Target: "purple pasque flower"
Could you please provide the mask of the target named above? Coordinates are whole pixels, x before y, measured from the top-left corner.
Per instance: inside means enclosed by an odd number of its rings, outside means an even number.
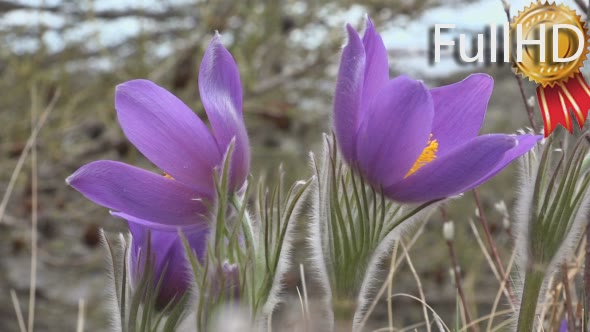
[[[149,228],[136,221],[129,220],[128,224],[132,239],[131,248],[129,254],[129,272],[134,285],[138,283],[142,276],[145,268],[148,241],[153,245],[151,254],[154,280],[153,285],[160,283],[160,289],[156,299],[156,306],[162,308],[179,296],[190,286],[191,275],[190,270],[186,268],[186,258],[184,245],[177,231],[162,230]],[[183,229],[183,235],[200,260],[204,260],[208,232],[198,229]]]
[[[568,332],[568,321],[565,319],[563,319],[560,324],[559,331],[560,332]]]
[[[113,210],[112,214],[127,220],[133,237],[132,253],[136,254],[147,245],[146,231],[151,230],[152,251],[155,255],[156,281],[167,260],[168,266],[160,294],[164,301],[185,290],[188,285],[184,257],[184,249],[177,233],[179,228],[183,231],[194,251],[201,257],[205,249],[205,238],[208,232],[208,207],[215,197],[214,170],[221,166],[229,146],[234,142],[229,171],[229,188],[232,193],[238,191],[244,186],[249,170],[250,155],[248,139],[242,113],[242,92],[238,68],[230,53],[225,49],[216,35],[208,46],[201,64],[198,83],[201,99],[211,125],[212,130],[187,106],[170,92],[148,80],[131,80],[116,87],[115,104],[119,123],[127,137],[143,155],[164,172],[165,176],[116,161],[101,160],[83,166],[67,179],[67,183],[94,202]]]
[[[382,189],[386,196],[400,202],[424,202],[452,196],[474,188],[499,172],[513,160],[531,149],[542,136],[493,134],[478,136],[493,87],[493,78],[484,74],[475,74],[457,83],[429,90],[423,83],[405,76],[390,79],[387,53],[383,41],[368,17],[367,26],[362,39],[351,26],[347,26],[348,42],[343,51],[334,100],[334,125],[336,138],[345,161],[359,172],[374,186]]]

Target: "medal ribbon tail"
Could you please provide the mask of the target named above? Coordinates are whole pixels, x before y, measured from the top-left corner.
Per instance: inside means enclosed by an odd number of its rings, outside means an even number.
[[[572,110],[580,129],[582,129],[586,121],[590,107],[590,88],[581,73],[579,73],[572,77],[565,83],[560,83],[561,92],[565,98],[568,110]]]
[[[547,138],[554,130],[560,124],[564,127],[571,133],[573,132],[572,120],[567,108],[564,97],[561,92],[561,88],[557,85],[550,87],[543,87],[541,86],[537,87],[537,95],[544,124],[544,134]]]
[[[575,117],[579,127],[582,129],[586,121],[590,107],[590,87],[581,74],[579,73],[569,79],[566,83],[560,82],[551,87],[543,87],[539,86],[537,89],[537,95],[544,123],[545,137],[548,137],[555,129],[560,124],[564,127],[571,133],[573,133],[573,123],[571,113]]]

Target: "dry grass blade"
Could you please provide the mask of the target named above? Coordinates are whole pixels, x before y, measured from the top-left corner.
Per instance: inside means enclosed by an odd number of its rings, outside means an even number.
[[[489,321],[496,317],[507,315],[513,312],[512,311],[511,309],[504,309],[506,310],[499,311],[495,311],[487,315],[485,315],[472,321],[469,325],[465,326],[460,330],[458,331],[462,332],[467,331],[467,329],[474,325],[478,324],[487,320]],[[508,318],[506,321],[501,323],[501,326],[504,326],[505,322],[512,322],[512,319]],[[492,331],[492,330],[491,326],[484,331]]]
[[[304,318],[307,318],[303,321],[305,322],[306,330],[308,330],[309,322],[309,315],[310,313],[308,296],[307,289],[305,274],[304,268],[303,264],[300,264],[300,273],[303,292],[303,300]]]
[[[567,259],[562,266],[562,281],[564,286],[563,291],[565,302],[565,307],[567,314],[567,321],[569,328],[569,330],[574,331],[576,330],[576,317],[574,313],[573,303],[572,298],[571,288],[570,288],[568,271],[569,269]]]
[[[476,332],[478,326],[473,326],[469,323],[471,323],[471,317],[465,294],[463,290],[461,270],[459,266],[457,256],[456,256],[454,244],[452,240],[446,240],[449,251],[449,255],[451,260],[451,267],[454,281],[454,285],[457,291],[458,296],[460,301],[460,312],[462,321],[462,325],[466,326],[472,326],[471,331]]]
[[[505,290],[505,286],[507,282],[507,279],[504,279],[501,284],[500,289],[499,289],[495,298],[490,316],[486,330],[486,331],[490,331],[492,327],[493,323],[493,318],[497,315],[495,315],[497,308],[498,305],[502,295]],[[513,250],[507,269],[506,273],[510,275],[516,255],[516,250]],[[508,308],[509,312],[513,312],[513,310]]]
[[[296,290],[299,298],[301,309],[302,317],[303,321],[305,321],[307,320],[306,315],[306,313],[304,301],[300,291],[299,287],[296,287]]]
[[[84,299],[80,299],[78,305],[78,315],[76,332],[83,332],[84,328],[85,318],[85,303]]]
[[[424,304],[426,303],[425,295],[423,289],[420,279],[417,273],[411,260],[407,249],[403,242],[400,243],[404,252],[404,256],[405,256],[411,271],[416,281],[416,282],[420,297],[423,303],[423,313],[426,324],[427,331],[430,332],[431,330],[429,317],[427,308]]]
[[[38,242],[37,243],[38,229],[37,225],[38,221],[38,176],[36,140],[37,136],[33,134],[31,142],[31,190],[32,194],[31,209],[31,259],[30,278],[29,293],[28,316],[28,331],[30,332],[34,331],[35,306],[36,298],[37,264]],[[36,88],[34,86],[31,91],[31,128],[35,127],[38,103],[38,96]]]
[[[387,288],[387,279],[375,297],[375,299],[365,314],[363,319],[359,325],[358,330],[362,329],[376,306],[379,300],[382,296]],[[389,273],[398,269],[405,260],[405,256],[400,257],[400,259],[396,261],[395,258],[397,254],[398,247],[396,242],[394,245],[392,256],[392,260]],[[418,238],[422,235],[424,228],[424,223],[416,232],[406,246],[407,250],[410,250],[416,242]],[[392,312],[390,309],[388,315]],[[391,275],[393,278],[393,274]]]
[[[507,278],[502,277],[497,270],[495,265],[489,253],[488,252],[486,247],[472,219],[469,223],[472,230],[475,236],[479,246],[485,257],[487,262],[496,278],[501,284],[507,284]],[[513,311],[517,310],[516,309],[513,302],[510,294],[507,289],[503,286],[503,293],[508,300],[509,304],[510,304]]]
[[[362,330],[371,314],[378,302],[385,292],[389,283],[390,283],[393,277],[395,271],[397,267],[396,262],[397,252],[398,248],[397,241],[394,245],[393,253],[392,254],[390,270],[389,270],[386,282],[383,285],[375,297],[375,299],[365,314],[361,322],[358,327],[358,330]],[[391,296],[387,298],[389,302],[390,300]],[[392,310],[388,310],[390,314]]]
[[[11,297],[15,311],[20,331],[21,332],[27,332],[26,328],[19,301],[15,291],[11,289],[10,291]]]
[[[502,260],[499,255],[495,242],[491,233],[489,225],[485,216],[485,213],[477,189],[473,189],[474,198],[476,203],[477,209],[479,213],[479,219],[484,231],[487,242],[490,249],[490,253],[499,275],[501,276],[500,283],[509,276],[507,275],[503,266]],[[507,292],[509,295],[509,301],[516,302],[516,298],[511,284],[507,282],[506,287]],[[534,126],[534,122],[530,123]]]
[[[393,308],[391,296],[392,294],[392,290],[393,284],[392,286],[394,272],[395,270],[394,268],[396,264],[395,260],[397,255],[397,245],[396,245],[394,253],[392,256],[391,262],[391,266],[390,270],[388,274],[387,283],[387,289],[388,295],[387,299],[388,315],[388,321],[389,325],[388,326],[390,331],[393,331]]]
[[[45,123],[48,117],[53,110],[60,94],[60,90],[57,90],[52,99],[40,116],[27,141],[14,169],[3,197],[0,203],[0,223],[3,222],[8,201],[14,188],[14,186],[29,153],[41,129]]]
[[[398,293],[392,295],[392,298],[399,297],[406,297],[417,301],[421,303],[430,310],[434,317],[435,321],[437,324],[440,330],[449,332],[451,331],[449,328],[440,317],[433,308],[428,305],[427,303],[416,297],[412,295],[404,293]]]
[[[507,319],[493,329],[494,330],[492,330],[488,332],[505,331],[508,326],[515,323],[514,322],[513,319]]]

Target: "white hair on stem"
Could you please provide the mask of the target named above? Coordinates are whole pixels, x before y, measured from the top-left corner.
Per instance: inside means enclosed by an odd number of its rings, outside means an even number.
[[[329,218],[325,206],[329,200],[329,189],[328,191],[330,154],[329,138],[325,133],[323,136],[323,149],[320,161],[318,161],[313,153],[310,153],[310,164],[316,175],[310,189],[312,192],[312,202],[309,214],[310,222],[310,230],[307,243],[311,252],[309,272],[315,277],[323,293],[320,299],[324,309],[323,315],[325,319],[323,329],[328,331],[332,331],[334,327],[334,316],[332,298],[332,292],[330,284],[328,269],[328,262],[326,258],[326,250],[329,250],[323,245],[328,243],[330,234],[325,228]]]
[[[293,247],[294,229],[296,226],[296,221],[300,218],[302,210],[306,203],[310,188],[309,187],[304,189],[304,191],[300,197],[291,196],[287,198],[285,205],[295,204],[294,209],[286,222],[287,223],[285,236],[281,245],[280,253],[277,266],[270,291],[259,315],[256,325],[262,327],[266,326],[276,307],[281,301],[280,297],[283,290],[283,285],[282,281],[283,277],[291,267],[291,261]],[[294,186],[294,192],[302,186],[306,185],[306,181],[298,181]],[[280,223],[277,227],[282,227]],[[312,177],[309,181],[313,181]]]
[[[109,319],[111,328],[110,331],[122,332],[124,323],[121,319],[121,312],[127,308],[122,308],[119,299],[119,292],[124,291],[120,286],[128,281],[123,279],[123,275],[124,261],[127,259],[124,253],[128,247],[123,235],[118,236],[118,241],[114,244],[109,240],[104,230],[100,229],[100,233],[101,244],[106,254],[105,260],[107,264],[108,278],[111,282],[111,286],[106,288],[109,305],[107,306],[110,310]]]
[[[517,312],[519,319],[519,328],[531,321],[531,317],[544,301],[549,281],[559,271],[559,267],[571,254],[578,242],[586,225],[590,198],[590,192],[588,184],[590,177],[584,165],[586,149],[581,146],[585,137],[581,137],[574,147],[566,142],[562,144],[565,148],[553,149],[552,142],[538,146],[520,160],[520,191],[516,207],[515,220],[515,246],[518,271],[515,277],[515,286],[521,306],[524,301],[531,304],[532,298],[522,298],[526,296],[534,296],[531,290],[537,287],[525,288],[529,279],[528,273],[536,273],[531,277],[540,280],[535,307],[527,308],[523,314],[522,306]],[[555,165],[551,162],[554,153],[560,153],[560,161]],[[547,244],[535,246],[532,241],[545,241]]]
[[[375,296],[381,285],[381,278],[377,277],[384,273],[383,264],[384,258],[391,254],[395,241],[399,240],[405,235],[410,233],[420,227],[428,218],[432,213],[438,204],[433,204],[415,215],[394,228],[381,242],[372,255],[367,270],[364,275],[357,301],[358,305],[354,315],[353,324],[353,331],[359,330],[366,313],[373,300],[376,301]],[[402,209],[400,216],[404,212],[412,209]]]

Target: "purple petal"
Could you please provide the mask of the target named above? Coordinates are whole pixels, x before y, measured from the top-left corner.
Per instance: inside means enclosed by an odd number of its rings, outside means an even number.
[[[225,154],[231,141],[235,138],[235,147],[233,152],[230,173],[230,188],[237,191],[243,184],[249,172],[250,155],[248,138],[242,115],[242,90],[238,68],[232,56],[219,40],[217,33],[209,45],[204,55],[199,72],[199,88],[201,99],[210,122],[220,151]]]
[[[489,99],[493,89],[493,80],[489,75],[483,74],[473,74],[460,82],[437,88],[432,89],[431,92],[434,103],[435,113],[432,131],[434,138],[438,140],[439,146],[438,152],[441,156],[467,141],[477,136],[479,132],[483,122]]]
[[[519,135],[514,137],[518,140],[518,145],[513,148],[504,154],[504,158],[497,164],[493,170],[489,172],[486,176],[476,183],[469,188],[464,190],[465,191],[476,187],[482,184],[494,176],[510,164],[514,160],[527,152],[535,146],[544,136],[538,135],[533,135],[527,134],[525,135]]]
[[[361,124],[358,135],[357,153],[360,167],[363,173],[371,183],[385,187],[401,180],[414,164],[426,146],[429,138],[434,113],[432,101],[429,91],[422,82],[410,79],[406,76],[401,76],[388,82],[371,105]]]
[[[376,31],[370,18],[367,15],[366,22],[366,29],[362,40],[366,56],[365,74],[364,79],[362,99],[362,108],[364,108],[371,104],[372,100],[377,96],[381,89],[385,86],[389,79],[388,55],[385,46],[381,37]]]
[[[334,125],[337,141],[344,159],[350,164],[354,164],[356,159],[356,136],[358,128],[359,116],[362,96],[365,67],[365,52],[363,44],[357,32],[349,25],[346,26],[348,34],[348,44],[344,47],[338,74],[334,99]]]
[[[115,100],[119,123],[128,139],[137,147],[142,154],[157,166],[177,180],[196,187],[213,189],[213,168],[221,161],[221,155],[209,130],[196,114],[175,96],[163,88],[147,80],[132,80],[117,86]]]
[[[145,256],[140,259],[140,255],[147,254],[148,238],[151,244],[150,252],[154,260],[154,279],[152,285],[155,289],[161,277],[162,281],[157,299],[157,305],[164,306],[174,299],[182,295],[189,288],[192,272],[186,259],[186,252],[180,236],[177,230],[173,228],[167,231],[155,230],[144,226],[135,218],[131,218],[128,224],[132,236],[131,261],[131,279],[135,285],[139,282],[145,267]],[[205,253],[208,230],[191,231],[183,230],[183,235],[187,240],[191,249],[196,253],[199,260],[203,259]]]
[[[72,175],[66,179],[67,183],[97,204],[155,223],[175,226],[180,225],[192,225],[205,222],[203,217],[207,212],[206,204],[201,199],[208,199],[207,194],[198,192],[193,188],[179,182],[120,162],[103,160],[90,163],[80,168]]]
[[[456,148],[444,155],[427,164],[410,176],[384,190],[385,194],[394,200],[402,202],[424,202],[456,195],[473,187],[495,169],[504,158],[507,152],[517,146],[518,142],[514,136],[496,134],[494,135],[486,135],[477,137]]]
[[[561,323],[560,324],[559,332],[568,332],[568,323],[566,319],[562,319]]]

